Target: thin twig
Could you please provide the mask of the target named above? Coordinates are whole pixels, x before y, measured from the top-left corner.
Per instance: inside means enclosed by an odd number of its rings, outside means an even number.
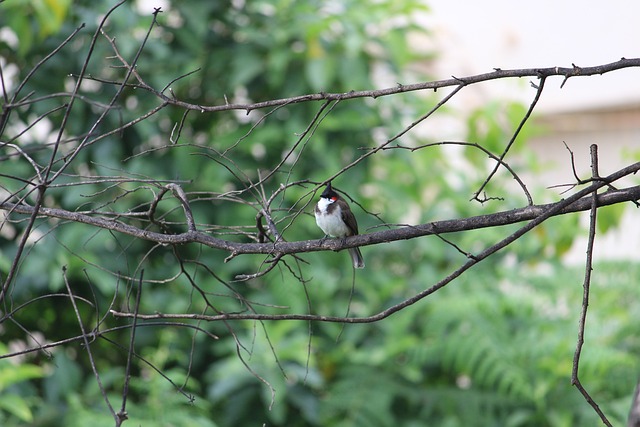
[[[482,203],[488,200],[487,197],[479,198],[480,193],[484,190],[503,162],[507,154],[513,145],[525,124],[533,112],[538,102],[543,91],[546,78],[543,76],[540,77],[540,82],[537,86],[536,94],[527,111],[517,127],[510,140],[507,144],[503,152],[499,157],[499,162],[494,167],[478,190],[474,194],[471,200],[476,200]]]
[[[575,353],[574,353],[571,383],[576,387],[599,416],[603,423],[607,426],[612,427],[612,425],[599,407],[581,383],[578,375],[580,359],[584,340],[584,334],[586,323],[586,319],[589,302],[589,296],[591,280],[591,275],[593,268],[593,254],[596,230],[596,223],[598,204],[597,193],[594,191],[591,198],[591,204],[589,233],[587,245],[586,258],[585,273],[583,285],[583,294],[581,314],[579,319],[578,336]],[[591,157],[592,177],[594,180],[599,179],[598,164],[597,147],[594,143],[591,147]]]
[[[35,204],[31,209],[29,221],[17,246],[15,254],[8,272],[0,291],[0,303],[6,303],[5,300],[12,282],[18,270],[19,262],[32,231],[39,213],[39,210],[44,200],[44,188],[40,186]]]
[[[60,143],[65,132],[67,123],[69,121],[74,103],[85,75],[97,41],[98,35],[109,17],[117,8],[126,2],[126,0],[122,0],[110,9],[102,19],[92,39],[79,76],[73,89],[72,94],[59,127],[58,131],[48,165],[45,169],[43,174],[46,184],[55,181],[65,168],[62,167],[50,178],[53,166],[57,156],[56,155],[60,147]],[[88,135],[92,134],[94,130],[106,115],[110,108],[115,102],[121,91],[120,89],[112,99],[111,103],[109,103],[109,108],[105,109],[89,131]],[[76,155],[80,152],[83,145],[82,142],[75,151]],[[73,154],[71,157],[75,157]]]
[[[118,7],[127,1],[123,0],[108,11],[101,22],[93,37],[90,48],[75,86],[73,92],[74,96],[71,100],[62,121],[58,135],[49,164],[45,170],[44,176],[48,183],[56,180],[80,153],[84,147],[92,143],[90,137],[109,112],[126,87],[125,84],[133,73],[138,60],[149,37],[152,30],[157,23],[157,13],[153,13],[153,19],[146,34],[142,41],[122,82],[118,87],[107,106],[91,126],[86,136],[72,153],[65,157],[64,164],[49,178],[54,162],[61,138],[66,127],[66,123],[70,116],[71,109],[75,95],[78,91],[87,69],[89,61],[99,33],[104,26],[109,15]]]
[[[187,197],[182,187],[174,183],[166,184],[166,188],[170,189],[174,195],[180,202],[184,212],[186,219],[187,228],[189,232],[196,232],[196,227],[192,211]]]
[[[125,381],[123,386],[122,399],[122,403],[120,411],[117,414],[117,421],[116,425],[120,426],[124,421],[128,419],[128,415],[126,409],[126,403],[129,392],[129,384],[131,376],[131,365],[134,352],[135,335],[137,328],[137,318],[134,318],[131,327],[130,339],[125,372]],[[144,270],[141,270],[140,274],[140,278],[138,282],[138,289],[134,309],[135,314],[139,311],[142,289]]]
[[[66,273],[66,266],[62,268],[63,274],[63,279],[68,292],[70,301],[73,307],[81,332],[81,336],[84,343],[85,349],[89,358],[90,364],[100,390],[104,400],[118,427],[119,426],[118,419],[119,419],[114,410],[109,400],[107,392],[102,383],[101,378],[96,366],[90,346],[89,337],[85,330],[81,315],[80,314],[71,287],[70,287]],[[96,337],[95,336],[92,331],[92,337]]]
[[[520,186],[528,201],[529,206],[534,204],[533,199],[525,184],[512,167],[501,158],[479,144],[478,143],[462,141],[439,141],[436,142],[424,144],[414,147],[396,145],[384,148],[384,150],[397,149],[401,149],[410,150],[411,152],[430,147],[444,145],[453,145],[476,148],[482,151],[490,158],[509,171],[513,178]]]

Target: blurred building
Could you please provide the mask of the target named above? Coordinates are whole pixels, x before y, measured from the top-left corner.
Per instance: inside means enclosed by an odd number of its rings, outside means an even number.
[[[467,76],[489,72],[494,68],[511,69],[548,67],[595,66],[617,61],[622,57],[632,58],[640,56],[638,45],[640,34],[637,18],[640,14],[640,2],[583,0],[569,0],[560,3],[549,0],[528,4],[490,0],[461,4],[444,0],[425,0],[431,11],[422,20],[433,36],[429,43],[438,56],[428,67],[435,79]],[[529,178],[545,186],[574,183],[570,154],[565,145],[573,152],[576,169],[582,179],[590,176],[590,145],[598,144],[600,174],[605,176],[640,159],[640,68],[614,71],[603,75],[571,78],[562,86],[563,77],[548,78],[532,122],[545,130],[527,143],[537,153],[545,166],[544,172]],[[485,83],[465,88],[449,105],[459,111],[470,110],[500,99],[516,100],[528,105],[536,93],[529,83],[537,79],[512,79]],[[640,259],[640,211],[630,204],[619,229],[597,237],[596,259]],[[567,261],[584,262],[585,240],[578,240]],[[621,187],[640,184],[640,175],[615,184]],[[576,19],[576,10],[590,10]]]
[[[542,114],[534,120],[534,124],[544,128],[544,134],[533,138],[528,142],[543,164],[549,168],[539,178],[546,186],[576,182],[571,165],[570,149],[573,154],[575,168],[580,179],[588,179],[591,173],[590,158],[590,146],[595,143],[598,147],[599,172],[601,176],[605,176],[635,162],[640,161],[640,102],[595,107]],[[640,210],[629,203],[619,227],[601,236],[597,236],[596,259],[617,259],[640,260]],[[577,240],[567,258],[569,262],[583,262],[586,244],[586,237]],[[621,188],[634,185],[640,185],[640,176],[634,175],[617,182],[616,187]],[[588,214],[583,212],[581,219],[586,225],[588,219]]]
[[[563,182],[575,182],[571,168],[567,167],[570,163],[569,149],[573,152],[576,168],[582,178],[588,178],[590,174],[590,146],[595,143],[598,147],[600,174],[604,176],[640,159],[640,101],[636,103],[604,106],[545,113],[538,116],[533,120],[534,125],[542,127],[544,134],[534,137],[530,142],[531,147],[543,162],[554,167],[543,178],[547,186]],[[626,180],[628,185],[636,185],[640,182],[638,178]]]

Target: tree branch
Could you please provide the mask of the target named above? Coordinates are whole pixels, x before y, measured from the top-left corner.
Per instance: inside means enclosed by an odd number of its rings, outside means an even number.
[[[162,244],[177,244],[200,243],[212,248],[230,251],[233,255],[246,254],[257,254],[286,255],[295,253],[328,250],[336,251],[347,248],[385,243],[436,234],[441,234],[507,225],[535,219],[549,212],[554,216],[574,212],[589,210],[591,206],[591,198],[586,196],[600,188],[625,176],[640,171],[640,161],[597,181],[566,199],[554,203],[530,206],[512,210],[466,218],[440,221],[352,236],[344,239],[323,239],[292,242],[279,241],[272,243],[244,243],[215,238],[203,232],[197,231],[189,231],[179,234],[164,234],[142,229],[114,220],[82,213],[53,208],[39,207],[38,215],[82,223],[152,241]],[[624,189],[608,191],[597,196],[599,207],[640,199],[640,185]],[[15,214],[33,215],[35,209],[32,205],[2,202],[0,208]]]
[[[225,103],[220,105],[208,106],[192,104],[168,96],[147,86],[131,85],[150,91],[167,103],[188,109],[204,112],[214,112],[234,110],[243,110],[247,112],[254,110],[296,103],[314,101],[340,101],[359,98],[375,98],[409,92],[424,90],[435,90],[448,87],[464,86],[497,79],[530,77],[543,78],[554,76],[564,76],[563,85],[570,77],[577,77],[599,75],[625,68],[640,67],[640,58],[621,58],[620,60],[607,64],[588,67],[557,67],[518,69],[504,70],[497,68],[492,72],[459,78],[455,77],[448,79],[411,84],[400,84],[390,88],[375,90],[352,91],[341,93],[323,93],[310,94],[261,102],[244,104],[238,103]]]
[[[591,275],[593,268],[593,253],[595,240],[598,203],[597,193],[595,191],[591,196],[590,223],[586,255],[585,274],[583,284],[583,296],[582,307],[579,319],[578,332],[578,337],[574,354],[572,371],[571,382],[579,391],[594,410],[606,426],[613,427],[607,418],[598,405],[583,386],[579,378],[579,367],[580,359],[584,342],[584,336],[589,300],[591,280]],[[591,152],[591,158],[592,178],[595,180],[599,179],[598,164],[597,147],[594,143],[590,148]]]

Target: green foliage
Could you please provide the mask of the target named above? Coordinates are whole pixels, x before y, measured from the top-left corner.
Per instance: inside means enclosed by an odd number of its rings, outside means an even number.
[[[43,368],[34,364],[28,363],[19,363],[6,359],[0,360],[0,420],[3,426],[13,426],[22,425],[34,421],[34,410],[41,400],[28,395],[23,392],[29,389],[28,385],[24,385],[29,381],[43,377],[46,374]],[[8,353],[8,347],[0,342],[0,353],[4,354]]]
[[[611,229],[619,225],[625,210],[626,206],[619,204],[618,205],[614,205],[598,210],[598,216],[596,224],[598,233],[605,233]]]
[[[18,40],[18,47],[17,51],[18,55],[24,57],[33,49],[34,45],[42,42],[48,37],[58,33],[64,22],[67,18],[72,0],[17,0],[8,2],[0,6],[3,16],[3,21],[11,23],[11,28],[14,32]]]
[[[368,394],[377,392],[362,386],[363,378],[385,376],[379,371],[393,367],[397,370],[384,388],[402,404],[396,403],[403,411],[394,412],[396,421],[426,420],[439,425],[537,425],[596,425],[596,416],[570,384],[571,361],[576,339],[576,319],[579,312],[581,269],[555,271],[551,274],[529,273],[502,268],[498,275],[483,267],[475,276],[433,296],[426,304],[426,309],[405,311],[397,317],[411,317],[411,322],[393,317],[386,326],[395,332],[392,344],[381,346],[387,356],[379,359],[371,351],[363,350],[374,363],[367,374],[358,373],[348,386],[340,385],[358,396],[336,395],[334,400],[375,399]],[[594,273],[591,308],[587,332],[587,342],[581,364],[581,380],[591,392],[597,394],[602,405],[622,423],[626,415],[611,408],[621,396],[628,401],[636,379],[638,342],[627,328],[633,323],[624,321],[611,325],[616,312],[628,316],[637,309],[637,298],[611,304],[609,300],[639,294],[633,285],[638,266],[626,266],[626,273],[618,275],[621,265],[598,265]]]

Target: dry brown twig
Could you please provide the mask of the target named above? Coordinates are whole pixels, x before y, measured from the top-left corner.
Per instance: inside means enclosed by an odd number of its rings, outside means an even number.
[[[593,257],[596,229],[596,222],[598,206],[598,201],[597,192],[594,191],[591,195],[590,221],[586,256],[585,273],[583,285],[583,297],[581,310],[578,327],[578,337],[573,362],[571,382],[580,392],[598,415],[605,425],[612,427],[612,425],[598,405],[584,387],[579,379],[579,370],[580,358],[584,342],[584,336],[589,299],[589,295],[591,282],[591,275],[593,268]],[[590,146],[591,158],[592,178],[594,182],[600,179],[598,168],[598,156],[597,147],[595,144]]]

